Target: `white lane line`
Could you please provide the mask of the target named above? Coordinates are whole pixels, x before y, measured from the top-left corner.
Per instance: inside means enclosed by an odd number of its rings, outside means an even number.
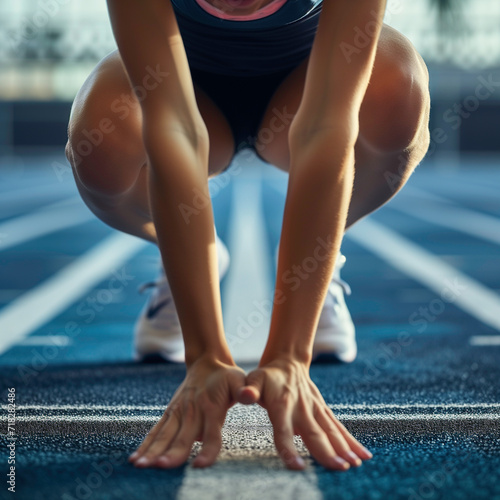
[[[0,240],[0,251],[5,250],[12,247],[51,233],[72,227],[96,218],[83,204],[81,200],[71,199],[49,205],[44,207],[36,212],[17,217],[0,224],[0,234],[5,235]]]
[[[463,410],[471,409],[476,411],[481,410],[500,410],[500,403],[438,403],[434,404],[428,403],[409,403],[407,404],[378,403],[374,404],[327,404],[333,411],[350,410],[355,411],[359,410],[368,411],[393,410],[426,410],[430,412],[446,409]],[[69,411],[107,411],[111,412],[122,411],[165,411],[166,405],[70,405],[60,404],[62,405],[16,405],[16,409],[20,411],[26,410]],[[5,409],[9,407],[5,404],[1,404],[0,408]]]
[[[27,337],[17,344],[19,345],[26,346],[40,346],[53,345],[61,347],[67,346],[73,343],[70,337],[63,335],[43,335],[41,336],[31,336]]]
[[[476,414],[455,414],[451,413],[439,414],[426,413],[418,414],[367,414],[359,415],[336,413],[335,415],[339,420],[350,421],[418,421],[422,420],[437,421],[467,421],[500,420],[500,416],[498,413]],[[22,416],[16,415],[16,421],[23,422],[38,422],[42,421],[53,422],[111,422],[115,423],[124,422],[157,422],[160,416],[128,415],[108,415],[104,416],[90,415],[42,415]],[[263,427],[271,429],[272,427],[271,422],[262,422],[258,424],[248,424],[243,420],[239,423],[226,423],[225,428],[243,427],[247,426],[252,427]],[[0,421],[7,421],[8,416],[1,416]]]
[[[53,200],[55,196],[64,195],[73,195],[77,194],[76,186],[72,183],[67,185],[62,185],[58,183],[51,182],[43,185],[42,181],[34,185],[17,189],[10,189],[4,192],[0,192],[0,208],[8,208],[12,203],[17,204],[22,204],[27,200],[34,201]]]
[[[256,164],[255,176],[244,175],[234,181],[232,209],[228,244],[231,260],[224,298],[225,311],[224,318],[226,337],[234,358],[238,362],[257,362],[260,358],[266,342],[270,319],[266,308],[270,308],[272,293],[269,285],[270,265],[265,245],[264,222],[261,207],[261,184],[260,171]]]
[[[451,203],[446,199],[422,191],[418,189],[412,188],[407,194],[406,199],[413,199],[420,200],[419,206],[412,204],[410,205],[403,199],[392,202],[388,207],[424,221],[461,232],[492,243],[500,245],[500,219],[496,217],[458,206]]]
[[[461,199],[475,199],[479,198],[483,201],[492,201],[496,203],[498,200],[498,189],[497,184],[494,179],[488,181],[484,175],[482,181],[488,184],[479,184],[467,176],[459,176],[455,174],[448,176],[435,176],[436,172],[432,170],[432,174],[429,172],[425,179],[421,177],[405,187],[401,195],[406,191],[408,187],[414,188],[418,185],[418,189],[427,192],[429,188],[427,186],[431,185],[434,190],[439,190],[439,194],[453,199],[459,204]]]
[[[319,487],[315,466],[311,465],[299,473],[285,469],[280,460],[275,456],[275,452],[261,449],[253,450],[250,456],[247,450],[222,450],[217,462],[208,471],[200,468],[186,467],[184,471],[183,482],[176,496],[176,500],[190,500],[194,499],[213,500],[286,499],[295,500],[300,499],[315,500],[321,500],[325,498]]]
[[[429,420],[446,421],[450,420],[457,421],[472,420],[476,421],[496,419],[500,421],[500,415],[496,413],[480,414],[476,415],[472,414],[455,414],[451,413],[439,414],[427,414],[423,413],[419,414],[399,414],[395,413],[391,414],[383,414],[363,415],[361,416],[349,414],[341,414],[339,413],[335,415],[340,419],[349,421],[389,421],[393,420],[397,421],[418,420]]]
[[[500,331],[500,296],[490,289],[448,264],[443,260],[380,224],[368,219],[363,219],[346,232],[347,237],[364,247],[384,260],[389,264],[435,292],[446,301],[451,302],[490,327]]]
[[[22,195],[17,195],[11,192],[0,195],[0,215],[2,219],[24,214],[28,211],[27,206],[31,211],[42,209],[44,205],[49,204],[58,199],[65,201],[69,199],[78,200],[82,204],[81,198],[74,192],[74,189],[62,192],[58,192],[53,190],[47,190],[42,187],[33,189],[33,193],[22,193]]]
[[[219,463],[212,468],[208,474],[206,470],[189,467],[185,468],[181,486],[177,494],[177,500],[189,500],[200,498],[207,500],[257,498],[276,498],[322,500],[323,496],[319,483],[315,466],[309,466],[299,474],[287,470],[279,457],[272,440],[272,427],[265,412],[255,412],[259,408],[239,405],[236,411],[229,413],[222,431],[224,443]],[[249,239],[246,243],[246,257],[250,256],[257,242]],[[259,220],[254,217],[253,238],[257,237]],[[241,449],[242,439],[250,445],[252,451]],[[264,260],[258,260],[253,263],[262,267]],[[243,282],[241,288],[250,287],[250,282]],[[266,340],[267,328],[259,339]],[[254,350],[252,355],[260,357],[260,352]],[[255,342],[254,334],[246,342]],[[250,437],[245,433],[246,429],[250,430]],[[241,468],[241,460],[245,460],[245,465]],[[253,200],[256,204],[259,200],[256,196]],[[262,219],[259,227],[264,228]],[[257,266],[252,272],[259,272]],[[251,426],[254,422],[258,426]],[[261,281],[267,276],[263,275]],[[264,286],[260,292],[265,291]],[[259,258],[264,259],[264,254]],[[244,221],[238,221],[243,225]]]
[[[22,340],[32,332],[59,314],[93,287],[115,271],[145,246],[147,242],[126,234],[118,233],[107,238],[53,276],[21,296],[16,300],[0,310],[0,354]]]
[[[475,346],[500,346],[500,336],[492,335],[488,336],[474,336],[470,337],[469,341],[470,345]]]

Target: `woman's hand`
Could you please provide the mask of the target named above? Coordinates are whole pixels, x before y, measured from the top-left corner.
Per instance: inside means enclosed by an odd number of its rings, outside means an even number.
[[[222,441],[221,432],[227,411],[236,401],[237,391],[245,384],[245,372],[235,365],[209,359],[200,358],[189,366],[184,380],[175,393],[161,419],[148,434],[142,444],[128,459],[138,467],[146,467],[151,466],[168,468],[181,466],[189,457],[194,441],[203,441],[202,449],[191,464],[196,467],[205,467],[214,463],[220,450]]]
[[[358,442],[336,418],[325,402],[317,387],[310,378],[308,364],[288,359],[276,359],[261,366],[248,374],[245,387],[240,388],[237,393],[237,400],[244,404],[258,403],[267,410],[274,430],[274,440],[279,455],[288,469],[303,469],[305,464],[294,446],[293,435],[299,433],[312,456],[327,469],[345,470],[351,466],[360,466],[363,459],[370,459],[373,455]]]

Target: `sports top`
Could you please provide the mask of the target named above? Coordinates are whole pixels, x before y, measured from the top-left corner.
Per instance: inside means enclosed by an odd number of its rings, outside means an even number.
[[[205,0],[171,0],[190,66],[208,72],[237,76],[257,76],[276,72],[296,65],[309,54],[317,28],[323,0],[275,0],[253,14],[236,20],[222,10],[214,7]]]

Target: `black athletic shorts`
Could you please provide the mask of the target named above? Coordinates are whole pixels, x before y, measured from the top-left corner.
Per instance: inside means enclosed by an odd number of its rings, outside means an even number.
[[[231,76],[212,73],[191,68],[192,79],[214,102],[224,114],[232,130],[235,144],[235,153],[246,148],[255,149],[254,145],[257,138],[258,129],[268,105],[274,93],[286,76],[292,72],[295,66],[277,72],[260,76]]]

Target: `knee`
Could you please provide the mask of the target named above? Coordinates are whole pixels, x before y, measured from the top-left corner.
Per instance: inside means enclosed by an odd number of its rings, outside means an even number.
[[[138,161],[137,140],[131,140],[130,132],[125,130],[123,125],[115,123],[109,118],[96,117],[92,119],[87,115],[84,119],[80,118],[71,121],[68,130],[68,139],[65,150],[66,156],[72,167],[75,176],[81,185],[92,194],[108,197],[116,197],[128,191],[133,184],[139,170],[139,165],[132,165],[131,162]]]
[[[391,129],[389,144],[390,150],[410,150],[416,147],[418,141],[427,140],[428,146],[428,137],[430,101],[427,70],[424,63],[419,61],[414,57],[400,66],[394,74],[386,92],[394,99],[392,118],[392,125],[387,124]]]
[[[72,167],[77,183],[89,192],[98,196],[115,197],[128,191],[133,185],[146,158],[142,138],[142,117],[138,101],[134,99],[122,67],[115,54],[102,60],[85,82],[76,97],[72,108],[68,130],[68,141],[66,147],[66,155]]]
[[[424,62],[413,47],[399,47],[399,53],[394,54],[391,61],[374,71],[367,94],[366,105],[360,115],[360,132],[369,143],[376,149],[382,152],[389,152],[406,151],[416,149],[426,151],[429,144],[429,120],[430,100],[428,84],[428,73]],[[363,129],[363,118],[365,122]]]

